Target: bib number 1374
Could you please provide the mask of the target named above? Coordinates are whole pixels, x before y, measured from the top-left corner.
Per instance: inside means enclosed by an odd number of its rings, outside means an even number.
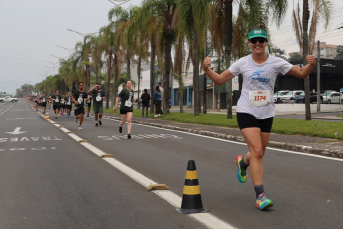
[[[269,104],[270,102],[270,94],[269,90],[262,90],[260,91],[249,91],[249,105],[252,106],[264,106]]]

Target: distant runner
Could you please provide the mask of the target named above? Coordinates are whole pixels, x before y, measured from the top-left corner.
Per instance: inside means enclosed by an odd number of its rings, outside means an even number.
[[[95,115],[95,119],[96,123],[95,126],[102,125],[102,121],[101,120],[103,112],[103,100],[104,100],[106,96],[104,91],[102,91],[100,82],[95,85],[97,86],[95,86],[89,90],[88,89],[88,93],[92,93],[93,97],[93,110]]]
[[[80,117],[80,123],[78,129],[78,130],[82,130],[82,126],[84,114],[85,113],[84,106],[85,103],[84,102],[85,100],[88,101],[88,97],[86,92],[84,90],[84,84],[85,83],[81,82],[79,84],[79,90],[76,90],[73,94],[72,98],[74,103],[75,103],[75,114],[76,118],[75,120],[77,124],[77,121]]]
[[[59,112],[60,108],[60,104],[61,96],[60,97],[59,92],[57,89],[55,93],[52,97],[51,95],[51,99],[53,102],[53,109],[55,113],[56,116],[55,119],[58,119]]]

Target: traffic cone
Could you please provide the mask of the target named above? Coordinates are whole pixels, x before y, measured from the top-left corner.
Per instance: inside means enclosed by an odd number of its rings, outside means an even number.
[[[47,110],[46,119],[46,120],[50,120],[49,113]]]
[[[200,191],[200,187],[199,185],[197,173],[194,160],[189,160],[188,163],[186,175],[185,179],[185,183],[183,191],[183,196],[182,201],[181,208],[177,208],[176,211],[181,214],[203,213],[208,212],[208,210],[203,208]]]

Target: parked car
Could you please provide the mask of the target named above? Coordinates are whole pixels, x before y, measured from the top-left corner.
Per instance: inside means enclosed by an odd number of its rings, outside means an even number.
[[[281,96],[286,94],[290,91],[288,90],[282,90],[284,91],[279,91],[277,92],[273,95],[274,103],[279,103],[281,102],[280,97]]]
[[[13,97],[7,96],[3,97],[3,98],[6,103],[8,101],[13,102],[13,103],[18,101],[18,99]]]
[[[338,92],[334,92],[332,93],[324,93],[323,96],[324,99],[323,100],[324,103],[329,103],[327,104],[336,103],[340,103],[339,99],[340,101],[340,98],[343,104],[343,93]]]
[[[295,97],[296,101],[296,103],[305,103],[305,92],[301,93],[300,95],[296,95]],[[310,92],[310,103],[317,102],[317,93]],[[320,101],[322,104],[323,100],[323,96],[321,95],[320,95]]]
[[[296,91],[291,91],[284,95],[280,96],[280,99],[283,103],[286,100],[295,100],[295,96],[299,95],[305,91],[298,90],[294,90]]]
[[[323,95],[324,93],[337,92],[334,90],[324,90],[319,92],[321,93],[319,94]]]

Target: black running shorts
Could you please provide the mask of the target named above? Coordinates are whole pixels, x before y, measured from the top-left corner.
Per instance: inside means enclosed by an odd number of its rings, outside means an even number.
[[[126,114],[130,112],[134,112],[132,111],[128,111],[121,109],[120,110],[120,114]]]
[[[85,112],[84,107],[80,108],[78,108],[76,107],[74,112],[75,116],[77,116],[81,114],[85,114]]]
[[[53,105],[53,110],[59,110],[60,109],[60,105]]]
[[[272,117],[265,119],[256,119],[253,115],[246,113],[240,113],[238,112],[236,116],[237,116],[237,120],[240,130],[251,127],[256,127],[261,129],[261,132],[270,133],[272,128],[273,121],[273,117]]]

